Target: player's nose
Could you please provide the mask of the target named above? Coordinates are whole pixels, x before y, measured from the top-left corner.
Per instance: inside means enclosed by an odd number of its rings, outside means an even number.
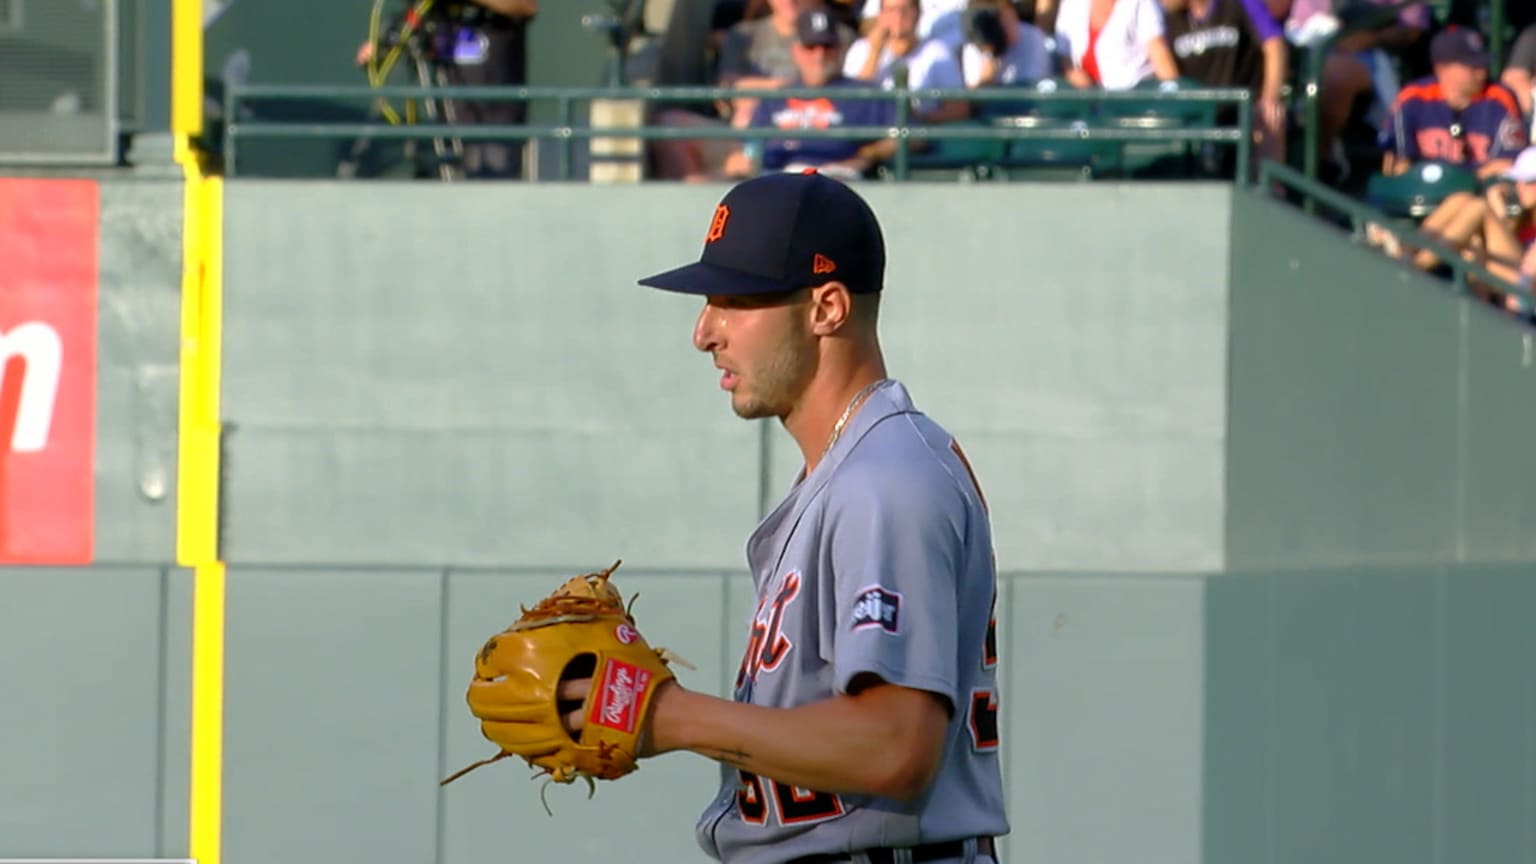
[[[720,331],[718,311],[710,304],[706,302],[696,322],[693,334],[693,343],[695,348],[702,352],[713,352],[719,347]]]

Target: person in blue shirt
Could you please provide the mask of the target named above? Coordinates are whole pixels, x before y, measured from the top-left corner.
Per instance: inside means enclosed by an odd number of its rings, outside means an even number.
[[[822,173],[844,179],[856,179],[867,175],[874,167],[894,154],[894,139],[887,137],[868,139],[807,138],[801,139],[780,137],[761,140],[760,147],[750,143],[727,158],[724,166],[727,177],[742,178],[762,172],[793,171],[815,168]],[[750,125],[757,128],[800,129],[826,129],[842,127],[889,127],[895,123],[895,104],[893,98],[847,98],[831,95],[815,98],[767,96],[759,100]],[[833,18],[823,8],[803,12],[797,20],[797,40],[792,52],[799,75],[788,86],[792,88],[865,88],[870,84],[842,76],[844,44],[842,35]]]
[[[1522,110],[1515,95],[1503,84],[1488,80],[1489,57],[1482,35],[1474,31],[1451,27],[1433,38],[1430,49],[1435,74],[1407,85],[1400,91],[1386,134],[1390,145],[1384,160],[1383,173],[1400,174],[1418,162],[1434,161],[1463,166],[1487,178],[1509,168],[1513,158],[1528,144]]]
[[[1384,157],[1382,173],[1389,176],[1404,173],[1420,163],[1438,163],[1474,173],[1481,182],[1496,178],[1511,168],[1513,159],[1529,143],[1518,99],[1504,85],[1488,80],[1489,56],[1482,36],[1475,31],[1453,27],[1438,33],[1429,46],[1435,74],[1405,86],[1400,92],[1386,134],[1390,146]],[[1425,217],[1418,232],[1469,257],[1486,247],[1489,225],[1498,219],[1484,194],[1458,191],[1449,195]],[[1429,270],[1440,266],[1439,256],[1432,250],[1405,243],[1377,229],[1375,241],[1397,257],[1409,257],[1417,268]]]

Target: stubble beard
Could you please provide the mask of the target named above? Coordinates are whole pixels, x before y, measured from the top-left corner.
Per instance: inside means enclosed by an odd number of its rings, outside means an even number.
[[[789,333],[749,376],[743,376],[742,384],[750,386],[731,401],[733,410],[741,419],[783,418],[790,413],[815,371],[815,359],[802,333]]]

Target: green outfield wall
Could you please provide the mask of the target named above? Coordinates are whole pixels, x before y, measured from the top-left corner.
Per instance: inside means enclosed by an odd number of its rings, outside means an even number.
[[[1005,767],[1012,825],[1004,860],[1059,864],[1536,863],[1536,515],[1532,333],[1279,204],[1219,184],[870,185],[866,193],[887,226],[891,265],[882,317],[890,369],[965,445],[993,508],[999,564]],[[525,769],[500,762],[440,790],[436,780],[489,752],[461,700],[474,650],[559,579],[625,559],[619,575],[650,638],[695,662],[686,685],[726,694],[752,603],[742,545],[799,467],[793,444],[775,425],[736,420],[689,339],[697,301],[638,288],[634,279],[696,255],[719,187],[281,182],[229,182],[224,193],[221,540],[227,564],[223,856],[225,862],[701,861],[690,828],[716,783],[710,762],[675,753],[597,791],[552,787],[547,817]],[[0,857],[184,855],[187,847],[191,573],[174,565],[180,184],[102,182],[92,565],[0,568]]]

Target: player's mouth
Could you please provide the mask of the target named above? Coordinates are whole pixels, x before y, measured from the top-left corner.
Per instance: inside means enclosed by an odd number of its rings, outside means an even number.
[[[721,389],[729,391],[734,390],[740,380],[737,374],[728,370],[722,370],[720,385]]]

